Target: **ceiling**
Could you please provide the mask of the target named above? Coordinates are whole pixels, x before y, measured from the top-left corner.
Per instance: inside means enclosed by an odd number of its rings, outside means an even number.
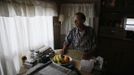
[[[56,2],[61,4],[64,3],[91,3],[95,1],[98,1],[96,0],[40,0],[43,1],[51,1]],[[1,1],[10,1],[19,2],[32,1],[39,1],[37,0],[0,0]]]
[[[52,1],[55,1],[59,3],[90,3],[96,0],[56,0],[58,1],[54,0]]]

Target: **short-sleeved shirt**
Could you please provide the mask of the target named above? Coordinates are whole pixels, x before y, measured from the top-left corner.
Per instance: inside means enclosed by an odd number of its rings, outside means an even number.
[[[65,40],[64,44],[70,44],[70,46],[72,49],[84,51],[88,51],[93,49],[94,47],[95,49],[96,44],[95,46],[96,42],[95,44],[95,35],[94,30],[90,27],[84,27],[86,28],[82,31],[81,31],[77,28],[76,27],[72,29],[66,37]]]

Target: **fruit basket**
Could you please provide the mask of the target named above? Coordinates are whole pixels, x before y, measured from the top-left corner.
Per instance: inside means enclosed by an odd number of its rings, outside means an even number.
[[[72,58],[70,56],[66,55],[57,54],[51,59],[54,64],[63,65],[67,65],[71,63],[72,62]]]

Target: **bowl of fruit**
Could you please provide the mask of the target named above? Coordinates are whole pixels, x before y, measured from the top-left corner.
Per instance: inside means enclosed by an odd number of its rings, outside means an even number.
[[[71,63],[72,62],[72,58],[70,56],[66,55],[57,54],[52,58],[52,62],[55,64],[62,65],[67,65]]]

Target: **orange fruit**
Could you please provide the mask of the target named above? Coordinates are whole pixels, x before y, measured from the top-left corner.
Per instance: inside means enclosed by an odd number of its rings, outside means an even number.
[[[64,59],[65,63],[69,63],[70,60],[68,56],[64,56]]]

